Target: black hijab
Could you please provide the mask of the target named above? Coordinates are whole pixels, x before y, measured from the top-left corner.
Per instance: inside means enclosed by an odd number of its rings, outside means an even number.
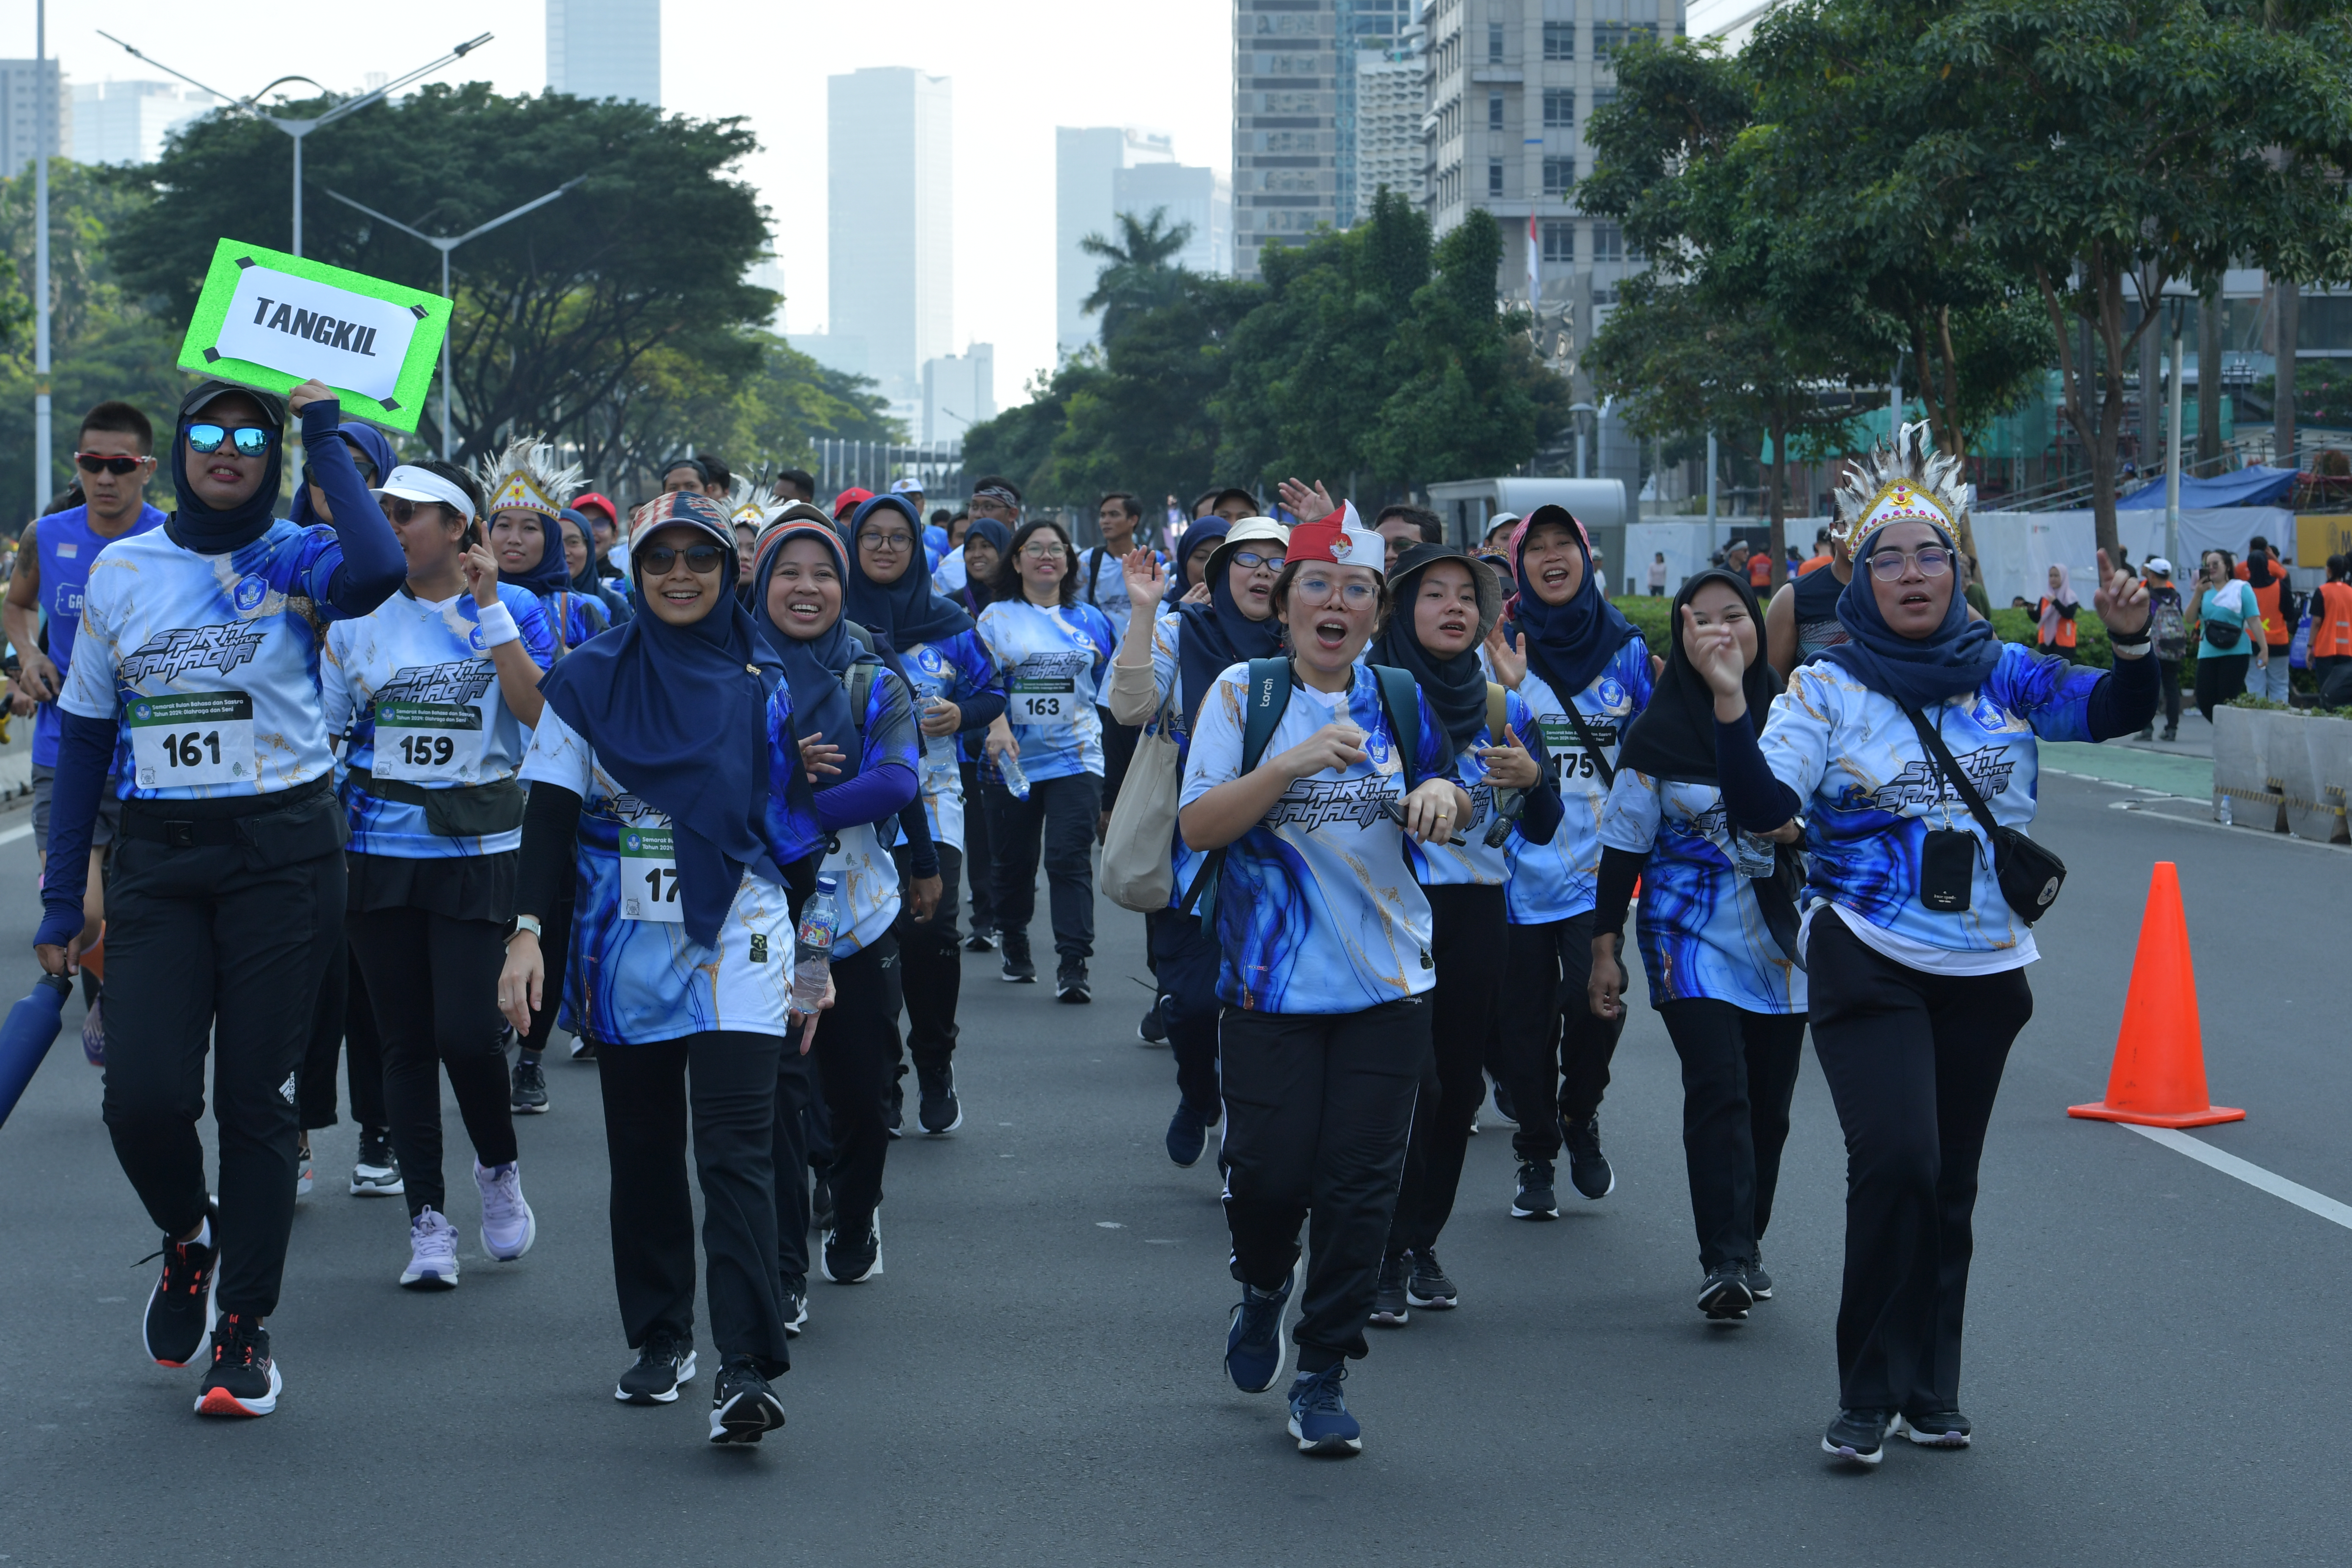
[[[1229,667],[1255,658],[1275,657],[1281,649],[1281,624],[1270,611],[1265,621],[1252,621],[1238,606],[1230,591],[1230,563],[1221,565],[1213,560],[1205,583],[1210,594],[1209,603],[1181,605],[1176,608],[1181,623],[1178,644],[1181,681],[1180,690],[1186,733],[1192,731],[1202,703],[1217,676]]]
[[[850,521],[843,590],[845,616],[889,637],[894,647],[902,651],[949,638],[973,628],[973,620],[956,602],[939,594],[932,584],[923,552],[923,528],[911,503],[902,495],[886,493],[861,503]],[[877,583],[865,574],[856,542],[859,531],[878,510],[887,509],[907,517],[916,539],[908,564],[899,578],[888,584]]]
[[[1000,566],[1010,562],[1013,532],[1001,520],[992,517],[972,519],[966,531],[966,541],[976,535],[992,543],[999,555]],[[966,609],[975,619],[994,598],[989,584],[970,572],[968,553],[966,559],[966,584],[961,597]]]
[[[1756,628],[1757,648],[1742,678],[1751,725],[1760,735],[1770,706],[1782,684],[1767,659],[1762,612],[1745,575],[1724,568],[1709,568],[1685,581],[1669,611],[1669,651],[1664,670],[1654,684],[1648,705],[1629,728],[1618,763],[1653,777],[1708,786],[1718,783],[1713,692],[1689,658],[1683,637],[1683,612],[1700,588],[1716,582],[1734,589]]]
[[[1481,593],[1478,634],[1463,652],[1443,658],[1430,651],[1418,638],[1413,608],[1421,579],[1429,568],[1444,561],[1461,562],[1471,574],[1474,588],[1479,587],[1479,572],[1486,564],[1458,546],[1416,544],[1402,552],[1391,585],[1391,610],[1387,626],[1366,652],[1369,662],[1407,670],[1451,737],[1455,753],[1474,743],[1487,721],[1487,679],[1478,657],[1478,648],[1491,625],[1484,606],[1500,598],[1498,586]]]
[[[171,468],[177,509],[166,526],[170,537],[182,547],[204,555],[231,552],[259,539],[272,525],[283,472],[286,405],[274,395],[216,379],[202,384],[184,399],[172,443]],[[208,422],[203,416],[208,405],[232,394],[251,399],[269,434],[264,471],[258,485],[246,500],[230,508],[215,510],[199,499],[191,488],[186,468],[187,448],[184,434],[190,424]]]
[[[769,584],[784,546],[796,540],[813,540],[827,547],[845,588],[848,569],[841,541],[829,525],[796,519],[767,529],[761,539],[750,590],[755,620],[769,647],[779,657],[791,689],[793,730],[796,738],[822,735],[824,742],[844,752],[839,771],[814,786],[820,790],[856,777],[862,764],[861,715],[854,712],[843,679],[859,650],[849,632],[846,608],[827,629],[812,639],[794,638],[783,631],[768,613]]]
[[[1620,647],[1638,637],[1637,628],[1604,597],[1596,581],[1589,548],[1580,527],[1565,508],[1549,504],[1538,508],[1516,529],[1511,544],[1517,590],[1512,619],[1524,635],[1524,652],[1561,703],[1570,704],[1598,678]],[[1524,563],[1526,539],[1535,527],[1546,524],[1563,526],[1583,557],[1583,572],[1578,590],[1564,605],[1549,605],[1534,591]]]

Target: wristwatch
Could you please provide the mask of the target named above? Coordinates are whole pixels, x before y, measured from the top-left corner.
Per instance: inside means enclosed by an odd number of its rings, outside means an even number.
[[[528,914],[515,916],[514,929],[506,939],[509,945],[515,935],[527,931],[537,939],[543,934],[543,922],[539,917]]]

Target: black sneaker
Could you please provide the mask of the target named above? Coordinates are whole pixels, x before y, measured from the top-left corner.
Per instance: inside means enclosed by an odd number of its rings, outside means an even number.
[[[1522,1160],[1518,1166],[1516,1193],[1510,1210],[1511,1217],[1532,1220],[1552,1220],[1558,1217],[1554,1165],[1549,1161]]]
[[[213,1362],[203,1381],[194,1410],[205,1415],[257,1417],[272,1414],[283,1383],[271,1355],[269,1336],[260,1319],[231,1312],[221,1317],[213,1335]]]
[[[1598,1127],[1597,1113],[1578,1124],[1562,1118],[1561,1131],[1569,1159],[1571,1183],[1586,1199],[1596,1201],[1613,1192],[1614,1173],[1601,1148]]]
[[[939,1136],[951,1132],[961,1126],[964,1115],[956,1091],[951,1066],[942,1066],[934,1070],[928,1070],[919,1064],[917,1068],[919,1093],[919,1120],[925,1134]]]
[[[825,1279],[838,1284],[863,1283],[884,1271],[880,1247],[878,1210],[870,1219],[863,1236],[853,1239],[842,1237],[837,1230],[826,1233],[822,1247],[821,1265]]]
[[[2143,727],[2137,734],[2136,739],[2142,742],[2151,741],[2154,737],[2153,725]]]
[[[1443,1269],[1432,1247],[1413,1249],[1406,1289],[1408,1302],[1414,1307],[1431,1310],[1451,1310],[1458,1306],[1458,1289]]]
[[[570,1051],[571,1060],[593,1063],[596,1059],[597,1048],[593,1039],[581,1035],[575,1035]]]
[[[989,928],[976,924],[964,944],[966,952],[983,952],[994,951],[996,944],[995,933]]]
[[[1067,1004],[1087,1004],[1092,1001],[1087,966],[1084,961],[1074,957],[1065,957],[1057,968],[1057,1001]]]
[[[831,1230],[835,1217],[832,1192],[828,1175],[818,1174],[814,1178],[811,1190],[811,1212],[813,1227],[822,1233]]]
[[[1160,1002],[1156,997],[1153,1005],[1143,1016],[1138,1026],[1138,1039],[1148,1045],[1166,1045],[1168,1037]]]
[[[729,1356],[716,1381],[710,1415],[709,1441],[722,1445],[758,1444],[767,1432],[782,1428],[786,1415],[771,1385],[748,1355]]]
[[[362,1128],[358,1155],[348,1186],[352,1195],[394,1195],[404,1193],[404,1182],[386,1130]]]
[[[1828,1428],[1821,1444],[1823,1451],[1834,1458],[1873,1468],[1881,1462],[1894,1412],[1875,1409],[1843,1410]]]
[[[1008,931],[1001,933],[1003,954],[1000,977],[1003,982],[1034,984],[1037,970],[1033,960],[1027,932]]]
[[[2178,731],[2176,727],[2168,727],[2162,733],[2161,740],[2167,742],[2173,742],[2178,741]]]
[[[635,1363],[623,1373],[614,1394],[617,1401],[642,1405],[675,1403],[681,1385],[692,1380],[697,1367],[696,1354],[691,1340],[676,1337],[658,1328],[649,1333]]]
[[[535,1061],[519,1061],[513,1069],[510,1108],[513,1114],[543,1114],[549,1109],[549,1100],[544,1072],[540,1063]]]
[[[1940,1448],[1962,1448],[1970,1446],[1972,1432],[1970,1424],[1962,1413],[1955,1409],[1916,1415],[1898,1414],[1894,1417],[1889,1435],[1906,1436],[1916,1445]]]
[[[804,1278],[788,1277],[781,1280],[783,1310],[783,1328],[788,1338],[799,1337],[804,1329],[808,1319],[806,1283]]]
[[[1383,1258],[1377,1275],[1374,1300],[1370,1321],[1373,1326],[1395,1328],[1404,1326],[1408,1321],[1407,1281],[1408,1265],[1405,1258],[1400,1255]]]
[[[142,1322],[142,1343],[152,1360],[163,1366],[182,1367],[195,1360],[215,1322],[213,1301],[218,1258],[216,1229],[205,1240],[183,1244],[166,1237],[160,1252],[164,1266],[152,1292]],[[216,1212],[207,1211],[207,1225],[217,1226]]]
[[[1744,1271],[1745,1280],[1752,1296],[1759,1301],[1770,1300],[1773,1293],[1773,1281],[1761,1264],[1759,1252],[1748,1259]]]
[[[1744,1260],[1734,1260],[1719,1267],[1708,1274],[1696,1305],[1711,1321],[1745,1321],[1755,1298],[1746,1281]]]
[[[1181,1098],[1169,1125],[1165,1139],[1166,1149],[1172,1162],[1181,1168],[1191,1168],[1200,1157],[1205,1146],[1207,1122]]]

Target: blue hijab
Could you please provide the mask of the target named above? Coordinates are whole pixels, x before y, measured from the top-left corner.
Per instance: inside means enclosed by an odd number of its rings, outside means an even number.
[[[259,539],[272,527],[283,468],[286,404],[276,396],[215,379],[201,384],[184,399],[172,441],[170,465],[176,506],[165,531],[173,542],[200,554],[228,553]],[[270,430],[262,480],[247,499],[227,509],[214,509],[196,496],[187,478],[184,431],[190,424],[214,422],[205,417],[211,404],[230,394],[244,395],[261,410],[263,424]]]
[[[903,652],[924,644],[940,641],[972,628],[973,619],[954,601],[937,593],[920,562],[910,557],[901,577],[888,584],[877,584],[866,574],[855,546],[859,530],[880,510],[892,510],[905,516],[919,542],[921,534],[911,506],[899,495],[879,495],[859,505],[848,524],[850,543],[843,585],[845,616],[889,637],[894,647]]]
[[[387,438],[382,432],[368,424],[346,420],[341,424],[337,434],[374,468],[373,479],[365,480],[371,489],[381,487],[398,461]],[[288,516],[299,528],[328,525],[310,500],[310,487],[307,482],[298,488]]]
[[[1594,577],[1590,550],[1580,526],[1564,508],[1549,504],[1537,508],[1519,526],[1513,539],[1512,559],[1517,588],[1512,617],[1522,635],[1524,650],[1530,663],[1563,704],[1570,703],[1598,678],[1620,647],[1638,637],[1638,630],[1602,595]],[[1536,527],[1549,523],[1565,528],[1583,557],[1583,572],[1578,591],[1562,605],[1547,605],[1536,593],[1524,563],[1526,539]]]
[[[1175,611],[1191,586],[1183,565],[1203,540],[1223,542],[1232,528],[1231,521],[1220,515],[1213,514],[1190,522],[1178,545],[1169,588],[1163,599],[1163,608]]]
[[[1000,520],[993,518],[973,519],[967,527],[966,539],[977,535],[991,542],[998,553],[1000,565],[1009,558],[1012,546],[1012,531]],[[962,597],[965,605],[974,617],[991,603],[993,596],[989,585],[971,574],[967,557],[967,577]]]
[[[695,624],[673,626],[650,611],[577,647],[541,679],[540,689],[560,718],[593,748],[597,759],[623,787],[672,818],[686,931],[698,945],[714,946],[747,867],[779,880],[763,836],[769,782],[766,704],[783,670],[730,589],[736,571],[734,534],[717,501],[691,492],[670,492],[647,504],[634,521],[633,537],[640,542],[671,523],[702,531],[726,552],[721,592],[710,612]]]
[[[814,785],[821,790],[856,777],[863,760],[858,714],[854,713],[843,679],[859,651],[847,628],[847,609],[816,637],[803,640],[788,636],[768,614],[769,584],[783,546],[797,540],[815,540],[830,550],[846,591],[850,568],[840,541],[831,526],[807,521],[792,521],[772,527],[761,541],[752,576],[751,598],[761,636],[780,661],[791,689],[793,729],[796,739],[817,735],[844,752],[839,773]],[[917,575],[910,562],[908,576]]]
[[[1958,551],[1949,533],[1930,522],[1943,545],[1954,555],[1953,589],[1944,620],[1928,637],[1914,639],[1889,627],[1880,611],[1866,567],[1870,547],[1888,524],[1882,524],[1862,539],[1853,555],[1858,568],[1837,599],[1837,617],[1853,640],[1834,646],[1821,656],[1852,673],[1863,685],[1916,710],[1979,689],[2001,657],[2001,645],[1988,623],[1971,620],[1957,579]]]
[[[572,579],[557,521],[537,510],[520,508],[499,509],[520,511],[535,523],[541,543],[541,552],[536,564],[526,572],[509,577],[501,573],[500,580],[521,586],[541,600],[572,585]],[[482,521],[486,543],[491,522],[498,513],[493,512]]]

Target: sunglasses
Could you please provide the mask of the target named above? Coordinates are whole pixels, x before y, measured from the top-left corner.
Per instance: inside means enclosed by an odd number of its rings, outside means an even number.
[[[463,520],[462,514],[444,503],[433,501],[415,501],[405,498],[386,496],[381,499],[393,522],[404,526],[411,522],[420,511],[427,508],[437,508],[446,515]]]
[[[232,430],[215,423],[199,423],[187,426],[184,435],[190,449],[201,455],[209,455],[217,451],[225,442],[232,442],[238,457],[257,458],[265,455],[277,436],[276,432],[264,427],[238,427]]]
[[[725,553],[721,547],[713,543],[695,543],[683,549],[665,544],[651,545],[639,553],[646,575],[658,577],[671,572],[682,553],[688,570],[698,575],[709,575],[719,571]]]
[[[83,472],[94,475],[102,471],[119,475],[127,475],[153,461],[151,458],[83,452],[75,452],[76,464]]]

